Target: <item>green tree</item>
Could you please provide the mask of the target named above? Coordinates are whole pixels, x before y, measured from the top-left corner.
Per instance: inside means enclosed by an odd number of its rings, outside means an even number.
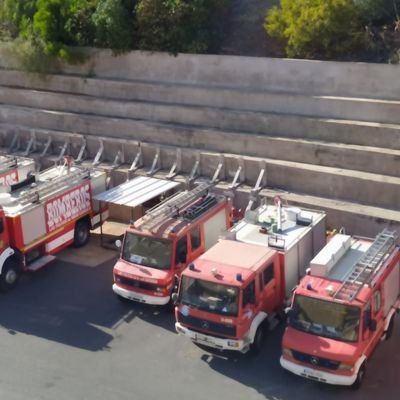
[[[286,52],[289,57],[330,57],[362,47],[364,37],[359,8],[355,4],[353,0],[281,0],[280,7],[273,7],[267,14],[264,25],[268,34],[282,38],[286,40]]]
[[[94,25],[96,34],[95,39],[95,44],[100,47],[110,48],[115,52],[126,51],[133,48],[135,40],[134,18],[130,9],[134,8],[131,2],[118,0],[98,0],[97,8],[92,18]]]
[[[65,43],[69,40],[64,28],[68,18],[69,1],[61,0],[37,0],[37,11],[34,16],[33,21],[33,28],[35,33],[43,40],[47,54],[52,55],[63,55],[65,52]]]
[[[36,0],[2,0],[0,3],[0,38],[3,37],[14,39],[20,35],[25,35],[26,37],[31,30],[33,16],[37,10],[36,5]]]
[[[173,53],[183,52],[202,53],[208,52],[218,42],[220,31],[220,20],[226,8],[227,0],[139,0],[136,10],[138,33],[140,40],[140,47],[147,50],[166,51]]]
[[[97,6],[98,0],[69,0],[68,14],[65,23],[64,27],[66,35],[67,45],[83,46],[90,46],[94,44],[96,31],[92,18]]]
[[[400,14],[400,0],[354,0],[355,4],[361,9],[363,19],[368,23],[373,24],[380,24],[391,23],[396,20],[399,20]]]

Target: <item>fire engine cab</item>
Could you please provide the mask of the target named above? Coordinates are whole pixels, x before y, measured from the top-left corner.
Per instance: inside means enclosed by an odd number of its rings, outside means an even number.
[[[113,290],[119,298],[156,305],[164,305],[170,302],[171,293],[176,291],[179,276],[185,267],[197,257],[217,242],[219,236],[229,228],[230,216],[230,206],[226,197],[216,195],[210,191],[211,185],[205,182],[199,184],[193,190],[179,192],[168,198],[163,202],[149,210],[126,231],[122,245],[120,258],[114,267],[114,279]]]
[[[18,156],[4,155],[0,155],[0,186],[10,186],[15,184],[26,179],[29,173],[35,171],[35,160],[27,158]]]
[[[338,234],[331,239],[323,250],[311,261],[309,274],[300,283],[294,293],[287,327],[283,338],[281,362],[282,367],[300,376],[324,383],[360,387],[366,371],[367,361],[381,339],[388,339],[393,332],[395,311],[400,309],[400,252],[396,244],[396,234],[385,229],[374,240]]]
[[[230,230],[226,237],[192,263],[182,274],[179,291],[176,300],[177,306],[175,310],[177,332],[195,342],[222,350],[236,350],[244,353],[250,350],[255,353],[260,350],[266,331],[276,326],[291,291],[305,272],[305,267],[316,253],[324,245],[325,229],[325,213],[289,207],[282,207],[280,201],[275,205],[263,205],[254,210],[246,211],[245,218]]]
[[[73,244],[78,247],[83,245],[88,241],[90,228],[101,221],[97,205],[92,203],[92,195],[105,190],[106,182],[106,173],[98,170],[90,170],[67,164],[55,166],[39,173],[30,175],[27,179],[15,185],[0,188],[0,280],[3,288],[11,288],[16,285],[19,276],[22,271],[34,271],[44,266],[55,258],[54,254],[68,245]]]

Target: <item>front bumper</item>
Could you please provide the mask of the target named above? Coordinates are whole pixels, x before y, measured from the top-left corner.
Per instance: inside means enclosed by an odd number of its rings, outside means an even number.
[[[351,375],[347,376],[334,374],[324,371],[318,370],[298,364],[288,360],[281,356],[280,361],[281,366],[285,369],[299,376],[307,378],[316,381],[334,385],[350,386],[356,381],[357,375],[357,371]]]
[[[218,338],[210,335],[197,332],[189,329],[178,322],[175,322],[175,327],[178,334],[184,336],[197,343],[206,346],[214,348],[221,350],[228,350],[239,351],[245,353],[249,350],[250,342],[245,340],[227,339]]]
[[[113,284],[113,291],[118,295],[129,300],[154,305],[167,305],[170,300],[170,296],[158,297],[160,296],[153,296],[135,292],[122,288],[115,284]]]

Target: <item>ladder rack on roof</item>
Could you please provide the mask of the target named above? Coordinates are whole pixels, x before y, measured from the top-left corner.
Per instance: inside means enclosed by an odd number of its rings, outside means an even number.
[[[47,195],[55,192],[58,188],[64,187],[71,186],[78,183],[85,178],[89,177],[90,173],[88,169],[78,169],[69,171],[64,175],[60,175],[56,176],[50,180],[45,182],[40,182],[38,187],[32,187],[20,193],[18,201],[23,205],[38,201]]]
[[[0,172],[3,171],[13,168],[18,166],[18,160],[16,156],[15,156],[4,155],[0,156]],[[1,158],[3,158],[6,160],[1,160]]]
[[[386,259],[386,256],[390,254],[395,246],[396,236],[395,231],[389,231],[385,229],[378,235],[372,245],[360,260],[355,265],[346,277],[343,283],[332,297],[344,300],[354,300],[364,285],[369,283],[371,279],[379,270]]]
[[[212,185],[212,183],[202,182],[193,189],[189,191],[186,191],[174,194],[161,203],[150,209],[146,213],[143,218],[143,222],[140,226],[140,228],[147,229],[151,229],[165,220],[179,212],[179,208],[182,208],[190,204],[191,202],[205,194],[206,192]]]

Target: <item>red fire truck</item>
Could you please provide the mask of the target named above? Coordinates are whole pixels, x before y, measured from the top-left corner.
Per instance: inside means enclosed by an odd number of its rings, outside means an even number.
[[[114,281],[113,290],[119,298],[156,305],[164,305],[169,303],[171,294],[177,287],[178,278],[185,267],[217,241],[220,234],[224,232],[229,228],[230,208],[228,200],[223,196],[218,196],[209,192],[211,188],[210,184],[203,182],[192,190],[177,193],[147,212],[143,217],[135,222],[125,233],[120,258],[114,267]]]
[[[400,252],[396,244],[396,234],[385,229],[374,240],[343,235],[336,235],[318,255],[310,262],[310,274],[303,279],[295,290],[286,330],[283,338],[281,362],[282,367],[298,375],[317,381],[331,384],[352,386],[359,389],[366,372],[367,361],[381,339],[388,339],[393,332],[395,311],[400,309]]]
[[[34,160],[27,158],[18,156],[4,155],[0,155],[0,186],[9,186],[14,185],[21,181],[25,180],[30,172],[35,172],[35,164]]]
[[[250,350],[256,353],[260,350],[266,331],[276,326],[291,291],[305,272],[305,267],[320,248],[324,245],[325,229],[325,215],[319,212],[289,207],[282,207],[279,201],[277,205],[263,205],[253,211],[247,211],[244,219],[231,229],[227,236],[228,240],[222,240],[192,263],[182,274],[178,296],[174,296],[177,303],[176,311],[176,331],[195,342],[222,350],[236,350],[244,353]]]
[[[78,247],[83,245],[88,241],[90,228],[100,222],[98,205],[92,203],[92,195],[105,190],[106,180],[106,174],[102,171],[86,169],[66,164],[50,168],[40,173],[34,174],[18,184],[10,187],[8,192],[0,193],[0,280],[3,288],[11,288],[16,285],[20,273],[24,271],[34,271],[42,267],[54,259],[54,254],[68,245],[73,244]]]

